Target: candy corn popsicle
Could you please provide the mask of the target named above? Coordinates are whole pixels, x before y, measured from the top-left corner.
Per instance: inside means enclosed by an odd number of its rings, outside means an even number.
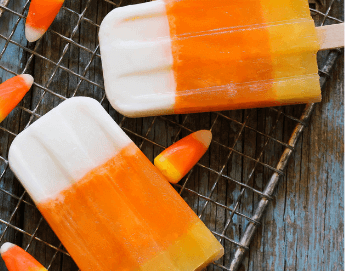
[[[27,74],[22,74],[7,80],[0,85],[0,122],[2,122],[6,117],[16,106],[23,98],[27,92],[28,92],[32,85],[34,80],[32,76]]]
[[[183,138],[167,148],[160,154],[154,159],[154,164],[162,173],[166,177],[169,182],[174,183],[178,182],[185,176],[204,154],[207,150],[211,141],[212,137],[212,133],[207,130],[200,130],[189,135]]]
[[[80,97],[68,99],[42,117],[17,136],[11,146],[9,154],[10,167],[32,197],[39,209],[81,270],[151,270],[159,271],[174,270],[200,270],[209,263],[221,257],[223,253],[223,248],[212,234],[161,174],[110,117],[98,102],[89,98]]]
[[[314,23],[311,19],[307,0],[252,0],[248,1],[208,0],[164,0],[118,8],[109,13],[103,21],[100,28],[99,37],[106,92],[108,99],[114,108],[125,115],[133,117],[166,114],[200,112],[271,106],[299,103],[316,102],[321,100],[316,54],[320,47]]]
[[[25,29],[25,33],[26,37],[29,42],[33,42],[39,39],[47,30],[52,23],[59,11],[61,7],[65,0],[31,0],[28,15],[26,20]]]
[[[3,259],[8,269],[8,271],[48,271],[41,264],[28,253],[21,248],[11,243],[6,242],[2,245],[0,250],[1,256]]]

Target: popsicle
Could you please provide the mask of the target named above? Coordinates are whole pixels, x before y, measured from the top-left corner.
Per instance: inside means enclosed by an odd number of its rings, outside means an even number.
[[[47,271],[47,269],[42,266],[38,261],[31,256],[31,255],[21,248],[11,243],[7,242],[2,245],[0,250],[1,256],[3,259],[5,263],[8,270],[9,271]]]
[[[76,97],[65,101],[42,117],[22,132],[14,139],[9,152],[9,165],[30,195],[41,212],[81,270],[153,270],[157,271],[176,270],[200,270],[223,255],[223,248],[213,235],[162,175],[111,118],[97,101],[90,98]]]
[[[32,85],[34,80],[32,76],[28,74],[23,74],[11,78],[0,84],[0,123],[5,119],[8,114],[12,111],[23,98],[27,92],[28,92]]]
[[[99,38],[106,94],[112,106],[124,115],[131,117],[227,110],[312,102],[319,102],[321,97],[316,57],[320,45],[315,27],[306,0],[252,0],[246,1],[210,0],[164,0],[117,8],[110,12],[104,19],[100,27]]]
[[[29,42],[33,42],[37,40],[46,32],[58,13],[61,7],[65,0],[31,0],[28,15],[26,20],[25,29],[25,33],[26,37]]]
[[[207,150],[211,142],[212,137],[212,133],[208,130],[200,130],[189,135],[183,138],[167,148],[160,154],[154,159],[154,165],[159,169],[169,182],[176,183],[180,181],[191,169],[200,159],[204,154]]]

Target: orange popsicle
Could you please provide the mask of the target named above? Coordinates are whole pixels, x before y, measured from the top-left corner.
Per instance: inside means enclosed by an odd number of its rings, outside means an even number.
[[[28,41],[33,42],[39,39],[47,30],[55,18],[65,0],[31,0],[28,15],[26,20],[25,29],[25,34]]]
[[[286,0],[282,1],[262,0],[249,0],[244,3],[224,0],[218,0],[209,5],[209,1],[205,0],[197,1],[186,1],[189,5],[180,5],[177,0],[165,0],[170,28],[170,36],[177,37],[171,41],[174,59],[173,67],[176,83],[176,99],[174,113],[186,113],[201,108],[206,111],[273,106],[292,103],[320,102],[321,97],[316,59],[316,53],[319,49],[319,45],[314,24],[309,12],[307,0]],[[195,23],[197,18],[203,18]]]
[[[29,90],[34,80],[32,76],[27,74],[22,74],[7,80],[0,85],[0,122],[2,122],[6,117],[16,106],[22,99]]]
[[[151,2],[114,9],[103,21],[100,28],[99,37],[106,94],[113,107],[123,114],[130,117],[228,110],[312,102],[317,102],[321,100],[316,54],[320,46],[315,26],[310,14],[307,0],[257,0],[239,1],[217,0],[165,0]]]
[[[200,159],[204,154],[207,150],[211,141],[212,137],[212,133],[207,130],[200,130],[189,135],[183,138],[167,148],[160,154],[154,159],[154,164],[162,173],[166,177],[168,181],[172,183],[176,183],[180,181],[191,169]]]
[[[159,171],[145,156],[116,124],[97,101],[82,96],[65,101],[42,117],[16,137],[11,146],[9,154],[9,165],[34,200],[39,209],[81,270],[105,271],[103,270],[179,271],[200,270],[223,255],[223,249],[218,241]]]
[[[1,256],[3,259],[8,269],[8,271],[47,271],[47,269],[42,266],[38,261],[31,256],[31,255],[21,248],[11,243],[7,242],[2,245],[0,250]]]

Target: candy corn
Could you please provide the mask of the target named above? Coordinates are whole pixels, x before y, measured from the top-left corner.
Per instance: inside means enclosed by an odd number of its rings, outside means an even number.
[[[8,269],[8,271],[48,271],[43,266],[28,253],[21,248],[11,243],[7,242],[2,245],[0,251],[2,257]]]
[[[32,0],[30,6],[29,11],[26,22],[25,29],[25,34],[28,41],[33,42],[39,39],[47,30],[55,18],[59,11],[64,1],[65,0]]]
[[[0,122],[2,122],[6,117],[15,107],[19,103],[30,88],[34,80],[32,76],[27,74],[21,74],[23,75],[16,76],[6,81],[0,85]]]
[[[166,149],[154,159],[154,164],[171,183],[176,183],[182,179],[188,172],[193,167],[206,151],[208,148],[212,138],[211,132],[207,130],[202,130],[193,133],[182,139],[177,142]]]

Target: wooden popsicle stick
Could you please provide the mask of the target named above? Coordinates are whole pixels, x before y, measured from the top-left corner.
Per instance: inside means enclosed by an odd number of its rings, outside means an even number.
[[[344,47],[344,23],[340,23],[342,24],[336,24],[319,27],[316,27],[317,33],[320,43],[320,50],[325,50]]]

